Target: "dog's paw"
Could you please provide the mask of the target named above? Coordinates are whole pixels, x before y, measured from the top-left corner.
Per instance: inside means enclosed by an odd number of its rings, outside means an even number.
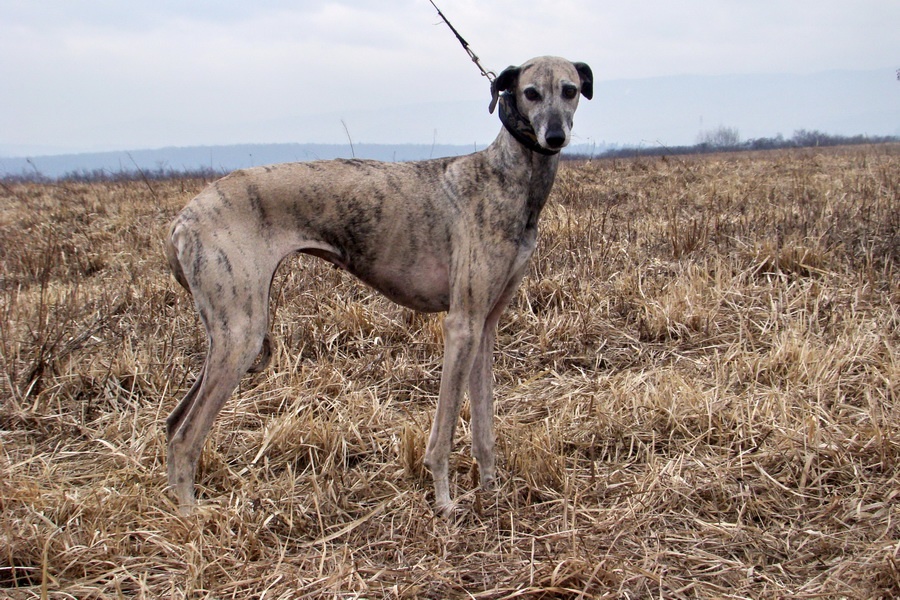
[[[436,503],[434,507],[435,513],[438,516],[449,521],[455,521],[465,512],[458,503],[451,501]]]
[[[498,477],[482,477],[480,484],[481,490],[485,492],[495,492],[499,490],[501,486],[501,483]]]

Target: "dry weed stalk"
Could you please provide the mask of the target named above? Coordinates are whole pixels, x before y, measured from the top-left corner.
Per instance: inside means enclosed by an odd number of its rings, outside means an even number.
[[[275,277],[274,367],[246,379],[213,429],[199,474],[202,508],[195,517],[180,519],[165,492],[163,417],[197,371],[205,342],[193,313],[165,269],[159,242],[169,218],[204,182],[187,180],[135,183],[4,185],[0,197],[0,369],[0,596],[12,598],[449,597],[501,598],[656,597],[676,598],[819,597],[888,598],[900,595],[900,147],[880,147],[666,159],[616,160],[564,165],[543,223],[542,240],[531,275],[501,326],[496,357],[498,437],[506,483],[497,494],[469,494],[467,516],[453,524],[432,517],[421,455],[439,377],[440,321],[396,308],[323,263],[297,258]],[[471,488],[472,460],[458,457],[454,476]]]

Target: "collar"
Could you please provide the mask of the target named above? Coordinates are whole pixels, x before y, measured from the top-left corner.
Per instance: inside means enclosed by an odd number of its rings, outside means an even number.
[[[499,106],[499,116],[502,123],[512,136],[529,150],[545,155],[550,156],[558,154],[560,150],[549,150],[541,146],[538,142],[536,133],[533,127],[526,117],[519,112],[515,96],[511,93],[505,92],[500,95]]]

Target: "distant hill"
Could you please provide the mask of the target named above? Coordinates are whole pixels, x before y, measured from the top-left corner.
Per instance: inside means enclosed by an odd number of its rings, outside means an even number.
[[[247,144],[243,145],[160,148],[162,149],[40,156],[29,158],[0,158],[0,177],[11,175],[38,175],[53,179],[68,175],[113,174],[140,170],[146,172],[192,171],[203,170],[226,173],[236,169],[277,163],[353,157],[394,162],[463,155],[483,149],[486,145],[422,145],[354,144],[352,151],[350,145],[306,144]],[[575,145],[565,151],[580,154],[592,154],[597,150],[587,145]]]
[[[351,152],[350,145],[307,144],[249,144],[241,145],[182,147],[171,147],[155,149],[41,156],[29,158],[0,158],[0,171],[7,174],[38,173],[51,178],[73,173],[90,173],[96,171],[115,173],[126,171],[189,171],[205,169],[224,173],[240,168],[286,162],[355,157],[391,161],[405,161],[437,156],[446,156],[471,152],[472,148],[452,146],[392,145],[356,144]]]
[[[893,69],[859,70],[830,71],[811,74],[762,74],[710,76],[681,76],[596,82],[593,102],[584,104],[575,119],[574,144],[567,152],[593,156],[609,148],[694,145],[707,132],[723,127],[732,128],[744,140],[782,135],[788,139],[801,129],[843,136],[900,136],[900,84]],[[72,173],[147,171],[211,170],[225,172],[244,167],[282,162],[357,156],[388,161],[405,161],[466,154],[484,147],[500,129],[496,114],[488,116],[484,100],[461,99],[457,102],[394,107],[337,114],[304,115],[257,122],[250,120],[238,124],[248,139],[280,141],[287,139],[316,139],[340,142],[344,133],[341,123],[346,118],[355,140],[420,140],[424,137],[456,142],[467,138],[481,140],[478,144],[397,144],[355,143],[352,151],[349,143],[316,144],[286,143],[185,147],[93,153],[44,155],[26,147],[0,145],[0,176],[38,173],[53,178]]]

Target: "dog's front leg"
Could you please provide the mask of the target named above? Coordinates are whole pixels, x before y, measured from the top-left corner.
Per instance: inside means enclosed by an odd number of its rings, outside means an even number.
[[[428,442],[424,461],[432,473],[435,490],[435,502],[437,510],[446,516],[452,512],[453,506],[449,491],[449,455],[452,449],[454,434],[462,402],[464,390],[477,352],[485,319],[451,310],[445,318],[443,323],[445,353],[437,409]]]
[[[521,282],[524,272],[524,266],[514,273],[486,319],[474,362],[469,376],[469,397],[471,409],[472,451],[479,468],[481,488],[485,490],[493,490],[496,486],[495,437],[493,427],[493,353],[497,327],[502,314],[514,296]]]
[[[469,377],[469,391],[472,437],[472,452],[479,469],[481,487],[485,490],[493,490],[496,484],[496,472],[494,446],[493,417],[493,389],[492,380],[493,348],[496,335],[496,322],[491,323],[490,318],[485,325],[484,330]]]

